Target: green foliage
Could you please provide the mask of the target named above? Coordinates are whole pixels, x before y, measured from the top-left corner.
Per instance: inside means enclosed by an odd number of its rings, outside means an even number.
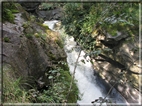
[[[49,27],[46,25],[41,23],[37,23],[38,25],[42,27],[46,30],[49,30]]]
[[[49,30],[49,27],[46,25],[42,24],[41,26],[45,28],[47,30]]]
[[[14,13],[17,13],[18,11],[15,5],[15,3],[11,2],[3,2],[2,5],[2,20],[3,22],[8,21],[12,23],[14,22]]]
[[[51,3],[43,3],[40,5],[40,9],[43,10],[49,10],[53,8],[53,4]]]
[[[51,10],[56,8],[61,7],[65,4],[63,3],[41,3],[41,6],[40,4],[39,9],[44,10]]]
[[[60,48],[63,48],[64,47],[63,42],[61,39],[57,39],[59,40],[56,40],[56,42]]]
[[[40,37],[39,33],[34,33],[34,35],[37,39],[38,38]]]
[[[68,88],[70,87],[70,83],[72,80],[72,78],[70,74],[69,75],[69,71],[62,71],[60,72],[61,74],[60,78],[63,83],[64,83],[66,87],[65,86],[63,93],[64,91],[65,98],[66,96],[67,95],[69,91],[68,92],[69,89]],[[69,97],[67,101],[69,103],[76,103],[78,99],[78,89],[74,81],[73,84],[72,89],[69,95]]]
[[[47,54],[50,58],[52,60],[56,60],[56,57],[50,50]]]
[[[9,37],[5,37],[3,38],[4,42],[9,42],[10,41]]]
[[[63,21],[63,25],[65,25],[65,31],[69,34],[74,36],[76,41],[82,46],[82,48],[86,50],[86,52],[91,52],[97,50],[96,48],[95,48],[97,44],[96,41],[96,37],[101,34],[102,34],[105,36],[106,33],[108,33],[113,36],[115,36],[117,35],[117,31],[123,31],[127,32],[130,36],[134,35],[138,35],[139,17],[139,7],[138,3],[66,3],[66,5],[64,7],[65,13]]]
[[[33,37],[33,35],[36,35],[34,34],[34,31],[32,27],[32,22],[31,21],[27,21],[23,23],[23,25],[22,25],[24,29],[25,37],[26,36],[28,39],[31,39]],[[38,37],[38,36],[35,36]],[[37,34],[36,34],[37,35]]]
[[[45,74],[49,83],[49,85],[50,85],[48,90],[44,90],[44,91],[37,94],[35,98],[37,98],[36,101],[36,102],[41,103],[45,102],[48,103],[64,103],[62,102],[66,101],[69,103],[76,103],[78,98],[78,89],[75,83],[73,83],[73,87],[69,97],[67,101],[67,99],[66,96],[68,93],[68,89],[70,85],[70,83],[72,79],[71,74],[70,76],[69,70],[64,70],[64,67],[63,66],[68,67],[66,63],[67,62],[61,61],[59,62],[57,67],[46,72]],[[58,65],[62,64],[62,66],[61,66]]]
[[[8,67],[4,67],[3,70],[4,74],[3,75],[3,95],[4,93],[3,98],[5,103],[28,103],[44,103],[62,103],[66,101],[69,103],[76,103],[78,99],[78,89],[74,81],[73,86],[70,94],[68,100],[66,97],[68,93],[68,89],[70,85],[72,78],[69,72],[69,69],[67,64],[65,61],[61,61],[59,62],[58,62],[56,67],[46,71],[45,75],[47,79],[48,83],[48,89],[43,89],[43,91],[38,90],[36,86],[34,85],[31,86],[30,89],[26,89],[22,86],[25,85],[29,85],[26,80],[26,82],[25,82],[22,77],[16,78],[16,77],[13,70],[12,69]]]
[[[30,15],[30,22],[35,22],[36,21],[36,17],[34,15]]]
[[[34,34],[25,34],[25,35],[28,39],[32,39],[33,35]]]
[[[13,75],[14,73],[14,72],[11,68],[4,66],[3,69],[3,82],[4,80],[3,85],[3,99],[5,103],[24,103],[29,102],[29,97],[28,92],[20,85],[24,83],[22,78],[21,77],[17,78]]]
[[[31,25],[30,21],[27,21],[23,23],[22,27],[27,28]]]

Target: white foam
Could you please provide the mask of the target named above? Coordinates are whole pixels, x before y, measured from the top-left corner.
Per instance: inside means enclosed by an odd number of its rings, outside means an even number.
[[[54,20],[50,21],[44,21],[43,25],[47,25],[51,30],[54,30],[54,27],[55,23],[60,22],[57,20]]]
[[[96,77],[94,76],[93,69],[91,62],[87,60],[90,60],[91,59],[87,56],[88,57],[84,58],[85,54],[82,50],[78,61],[76,70],[75,71],[75,77],[76,83],[80,93],[79,95],[81,99],[76,102],[80,105],[94,105],[91,102],[99,98],[100,97],[104,98],[106,94],[103,94],[102,90],[96,83]],[[76,46],[77,43],[75,42],[73,37],[67,35],[66,38],[64,45],[64,49],[67,55],[67,59],[68,65],[70,69],[70,73],[73,74],[74,69],[76,62],[77,59],[79,54],[80,49]],[[44,24],[47,25],[52,31],[54,28],[54,24],[58,22],[57,20],[52,20],[54,21],[45,21]],[[123,101],[121,95],[119,95],[114,98],[116,101],[116,103],[126,103],[124,99]],[[117,93],[114,89],[113,92],[117,95]],[[106,105],[104,102],[102,105]],[[120,97],[120,101],[118,100],[116,100],[119,99]]]

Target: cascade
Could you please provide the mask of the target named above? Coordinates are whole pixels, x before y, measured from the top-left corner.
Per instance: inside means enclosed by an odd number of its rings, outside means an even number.
[[[79,100],[76,102],[80,105],[94,105],[91,102],[95,100],[100,98],[101,97],[103,98],[108,94],[104,92],[105,90],[105,85],[102,84],[100,80],[97,79],[97,76],[94,75],[94,70],[90,61],[90,59],[88,55],[85,59],[85,52],[83,52],[77,44],[72,36],[67,35],[65,39],[64,49],[67,55],[67,59],[68,65],[70,69],[70,73],[73,74],[74,68],[76,64],[76,61],[78,57],[80,50],[81,50],[81,53],[77,63],[77,66],[75,72],[74,77],[76,81],[77,86],[79,90],[79,94],[80,100]],[[118,92],[113,88],[110,94],[108,95],[107,99],[111,100],[112,103],[121,105],[121,104],[125,105],[129,105],[128,104],[125,99],[121,96],[119,92]],[[55,20],[52,20],[54,21],[45,21],[44,24],[48,26],[50,29],[55,31],[53,25],[59,21]],[[102,104],[105,105],[105,103]]]

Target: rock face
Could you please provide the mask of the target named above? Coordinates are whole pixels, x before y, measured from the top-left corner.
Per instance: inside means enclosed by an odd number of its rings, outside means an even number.
[[[41,3],[39,2],[20,2],[19,0],[19,3],[22,4],[20,5],[24,7],[26,11],[31,12],[35,12],[35,11]]]
[[[62,9],[58,7],[50,10],[39,10],[39,5],[42,3],[38,2],[33,2],[35,3],[31,2],[32,3],[28,2],[19,2],[24,9],[25,7],[25,10],[32,13],[40,18],[44,19],[45,20],[60,20],[63,14],[62,12],[63,10]]]
[[[60,20],[63,14],[62,13],[62,9],[60,8],[56,8],[58,9],[48,10],[36,10],[36,12],[37,16],[44,19],[45,20]]]
[[[56,67],[55,62],[66,60],[66,55],[62,47],[58,45],[61,41],[60,42],[59,34],[46,28],[36,23],[31,22],[24,19],[19,16],[23,16],[19,13],[17,14],[15,14],[15,24],[14,24],[7,22],[3,23],[2,26],[2,35],[3,35],[1,39],[3,48],[2,49],[2,58],[3,65],[11,65],[12,69],[13,70],[14,70],[17,77],[20,76],[24,77],[24,78],[28,77],[33,76],[35,81],[36,81],[42,77],[43,77],[42,81],[46,83],[49,83],[45,79],[44,81],[45,72],[51,68]],[[24,27],[23,24],[25,23],[29,23],[29,26]],[[31,30],[25,31],[25,28],[30,29],[31,27]]]
[[[102,76],[104,80],[112,85],[116,84],[114,87],[120,92],[129,103],[138,103],[142,102],[141,98],[141,93],[139,90],[139,88],[141,88],[140,80],[142,75],[141,68],[139,64],[139,50],[141,42],[139,42],[139,37],[138,35],[132,36],[123,32],[118,32],[116,36],[114,37],[108,34],[107,34],[103,37],[101,36],[103,35],[98,35],[97,38],[103,38],[101,39],[97,40],[100,41],[99,47],[103,50],[103,53],[99,54],[96,58],[95,56],[94,67],[96,71],[97,69],[101,76]],[[104,51],[107,47],[108,51]]]

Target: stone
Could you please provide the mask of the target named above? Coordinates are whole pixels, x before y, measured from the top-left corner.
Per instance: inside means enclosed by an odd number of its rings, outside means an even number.
[[[108,34],[105,37],[101,42],[104,46],[105,44],[105,48],[111,48],[113,52],[105,52],[101,53],[104,54],[101,56],[100,54],[99,56],[95,58],[94,65],[94,67],[99,74],[100,72],[101,77],[105,79],[106,81],[107,82],[112,85],[117,81],[119,81],[115,87],[121,94],[129,103],[137,103],[142,101],[139,97],[140,95],[141,97],[141,91],[140,93],[139,88],[141,88],[141,83],[140,85],[139,81],[141,78],[142,73],[141,70],[140,72],[141,68],[139,64],[139,51],[138,53],[139,44],[142,42],[138,42],[139,40],[139,36],[136,35],[134,36],[133,37],[127,34],[122,31],[123,32],[117,32],[117,36],[114,36],[114,37]],[[118,43],[116,43],[120,41],[123,40],[123,42]],[[102,50],[104,49],[103,45],[102,47],[101,45]],[[116,63],[118,64],[115,64]]]
[[[58,61],[65,60],[66,60],[66,55],[62,47],[61,49],[58,44],[52,39],[53,37],[49,37],[45,36],[47,38],[42,38],[42,35],[40,34],[45,34],[48,35],[48,34],[42,27],[35,23],[30,23],[30,27],[26,28],[28,29],[20,30],[16,30],[16,27],[22,27],[23,21],[20,21],[24,19],[18,15],[18,20],[16,17],[16,24],[8,23],[10,22],[3,23],[3,27],[2,31],[3,36],[0,37],[0,39],[4,39],[2,38],[7,37],[9,38],[9,42],[5,42],[1,40],[0,43],[3,44],[3,61],[2,59],[3,64],[10,65],[11,65],[12,69],[11,71],[14,70],[16,77],[22,77],[26,79],[28,77],[32,77],[33,79],[33,81],[27,83],[34,84],[35,84],[35,79],[37,82],[40,77],[43,77],[42,81],[40,81],[45,83],[39,83],[41,84],[48,85],[49,83],[47,79],[46,80],[45,72],[50,70],[51,68],[55,68],[55,65],[56,67]],[[29,34],[27,33],[33,33],[32,39],[27,39],[25,35],[25,34]],[[59,35],[52,32],[52,36],[56,39],[60,38],[59,37]],[[34,36],[33,30],[36,33],[34,34],[39,34],[40,37],[38,37]],[[56,63],[53,61],[57,61]]]

